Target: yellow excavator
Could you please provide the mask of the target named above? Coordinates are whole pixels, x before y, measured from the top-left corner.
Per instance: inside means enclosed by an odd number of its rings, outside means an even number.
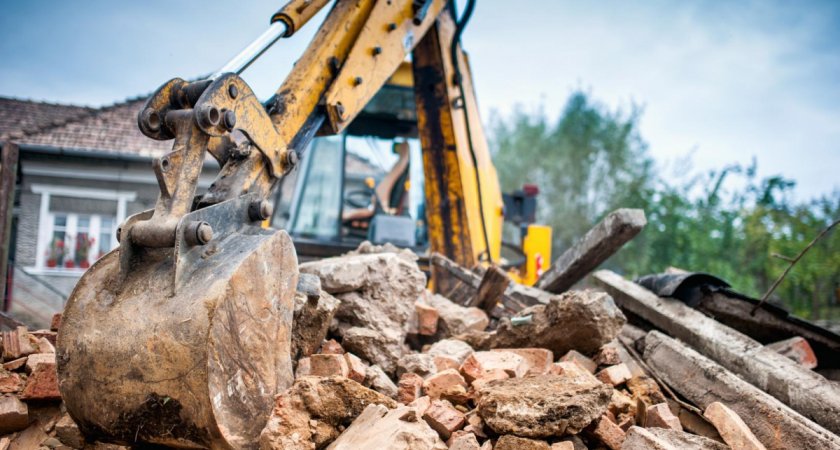
[[[517,281],[531,285],[550,260],[550,228],[534,224],[535,186],[502,196],[480,121],[467,57],[460,46],[460,37],[476,3],[469,0],[459,18],[453,0],[336,0],[308,47],[274,95],[263,103],[238,75],[276,41],[291,36],[328,4],[328,0],[293,0],[272,16],[270,28],[215,74],[200,82],[174,78],[155,90],[138,116],[139,129],[152,140],[173,140],[172,151],[153,162],[161,193],[154,209],[131,216],[117,228],[119,247],[96,262],[82,277],[67,302],[57,342],[58,384],[68,412],[87,436],[105,441],[193,448],[253,448],[274,404],[274,395],[291,385],[290,337],[299,260],[341,253],[365,240],[406,246],[424,254],[439,253],[466,267],[497,265],[506,268]],[[196,193],[197,178],[208,154],[220,163],[220,173],[206,193]],[[433,288],[442,291],[448,281],[431,268]],[[513,235],[515,243],[503,243],[503,235]]]

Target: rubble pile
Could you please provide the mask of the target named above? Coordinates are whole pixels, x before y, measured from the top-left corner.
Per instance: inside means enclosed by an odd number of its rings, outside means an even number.
[[[290,387],[276,396],[274,409],[258,441],[247,447],[265,450],[360,449],[469,450],[724,449],[840,448],[840,440],[827,425],[770,395],[697,352],[710,347],[716,321],[691,317],[692,309],[679,311],[666,322],[663,318],[673,306],[662,298],[648,315],[628,297],[648,295],[600,271],[596,276],[607,291],[575,290],[554,294],[534,288],[507,285],[503,294],[524,306],[509,314],[499,314],[498,306],[471,300],[476,285],[458,285],[460,303],[427,290],[427,280],[413,252],[365,244],[347,255],[301,264],[295,302],[291,352],[295,379]],[[55,329],[48,331],[13,330],[2,334],[3,367],[0,379],[0,450],[27,448],[50,449],[119,449],[117,445],[87,442],[69,416],[62,411],[55,370]],[[813,352],[798,338],[752,352],[779,364],[780,359],[809,370],[817,366]],[[831,393],[797,371],[811,388]],[[746,345],[734,334],[720,331],[738,345]],[[826,423],[836,420],[826,408]]]

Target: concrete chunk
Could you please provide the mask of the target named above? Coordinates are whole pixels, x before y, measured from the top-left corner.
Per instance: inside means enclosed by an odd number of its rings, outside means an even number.
[[[542,375],[525,378],[514,378],[490,382],[481,389],[477,409],[487,426],[497,433],[536,438],[543,438],[577,433],[607,411],[612,391],[610,387],[594,379],[584,380],[569,376],[559,375]]]
[[[531,439],[508,434],[500,437],[497,442],[493,450],[551,450],[551,448],[547,442],[540,440]]]
[[[13,396],[2,396],[0,399],[0,434],[6,434],[25,429],[29,424],[28,406]]]
[[[671,429],[679,431],[684,431],[678,417],[675,416],[670,409],[667,403],[659,403],[659,404],[647,406],[645,415],[646,419],[645,423],[645,427],[649,428],[654,427]]]
[[[436,432],[425,422],[416,418],[416,412],[411,408],[403,406],[391,410],[381,405],[369,405],[364,410],[340,436],[326,448],[330,450],[386,449],[401,450],[446,450],[447,446],[443,443]]]
[[[628,431],[624,442],[621,448],[623,450],[728,450],[727,446],[716,441],[704,437],[670,429],[656,428],[645,429],[637,426],[633,426]]]

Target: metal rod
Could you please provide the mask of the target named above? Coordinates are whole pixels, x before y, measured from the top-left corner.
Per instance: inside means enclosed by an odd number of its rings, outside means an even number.
[[[221,75],[230,72],[240,74],[251,64],[287,32],[287,27],[285,23],[281,21],[275,21],[267,30],[221,68],[209,77],[210,80],[215,79]]]

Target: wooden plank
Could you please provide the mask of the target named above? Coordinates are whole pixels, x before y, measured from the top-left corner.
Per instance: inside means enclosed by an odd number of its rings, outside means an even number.
[[[643,209],[618,209],[608,215],[599,223],[591,229],[570,248],[563,253],[539,279],[535,286],[539,288],[554,293],[560,293],[566,291],[615,253],[627,242],[636,236],[647,224]]]
[[[490,313],[503,296],[506,290],[511,283],[511,280],[503,270],[496,266],[490,266],[484,273],[479,285],[475,296],[469,301],[468,305],[478,307]]]
[[[610,271],[602,270],[593,275],[595,281],[605,289],[621,307],[649,322],[654,326],[683,341],[702,354],[712,359],[807,417],[835,433],[840,433],[840,386],[803,367],[743,334],[722,324],[677,300],[659,297],[646,289]]]
[[[713,402],[721,402],[737,413],[761,442],[770,450],[795,449],[840,449],[840,439],[827,430],[794,411],[778,400],[748,383],[718,364],[677,341],[657,331],[652,331],[645,338],[644,360],[672,389],[704,410]]]

